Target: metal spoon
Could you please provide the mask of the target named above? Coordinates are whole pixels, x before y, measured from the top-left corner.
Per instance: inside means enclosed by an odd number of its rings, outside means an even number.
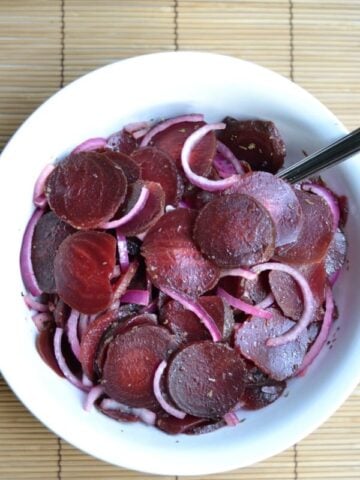
[[[277,173],[277,176],[292,183],[298,182],[308,177],[337,164],[343,161],[360,150],[360,128],[357,128],[356,130],[326,147],[308,156],[291,166]]]

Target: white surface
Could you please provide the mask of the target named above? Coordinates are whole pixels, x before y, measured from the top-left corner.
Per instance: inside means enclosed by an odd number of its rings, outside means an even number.
[[[21,401],[48,427],[71,444],[96,457],[120,466],[151,473],[179,475],[196,475],[214,473],[246,466],[278,453],[306,436],[335,411],[355,387],[360,378],[360,296],[357,291],[360,283],[357,248],[360,243],[360,195],[359,182],[360,168],[354,158],[324,176],[335,190],[350,197],[350,212],[346,231],[349,242],[349,269],[342,274],[335,294],[341,317],[334,325],[340,327],[333,350],[326,348],[305,377],[291,382],[288,389],[289,394],[263,410],[245,414],[246,421],[235,428],[224,428],[209,435],[172,437],[140,424],[128,425],[115,422],[96,412],[87,413],[82,409],[83,394],[53,373],[42,361],[34,348],[35,330],[21,298],[22,285],[18,265],[19,252],[23,231],[32,209],[31,199],[34,182],[43,165],[53,157],[64,154],[82,141],[93,136],[106,136],[128,122],[195,112],[205,113],[208,121],[218,120],[228,114],[236,117],[269,119],[275,121],[287,144],[290,160],[303,158],[302,149],[309,153],[345,134],[345,128],[324,106],[297,86],[274,73],[252,64],[228,57],[201,53],[163,53],[130,59],[105,67],[82,78],[58,93],[35,112],[14,136],[1,156],[0,169],[0,200],[2,231],[0,255],[2,271],[1,289],[3,310],[1,315],[0,364],[4,376]]]

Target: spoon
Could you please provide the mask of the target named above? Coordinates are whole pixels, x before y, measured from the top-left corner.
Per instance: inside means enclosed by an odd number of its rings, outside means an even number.
[[[276,176],[292,183],[298,182],[321,171],[338,164],[357,152],[360,151],[360,128],[357,129],[326,147],[321,149],[279,172]]]

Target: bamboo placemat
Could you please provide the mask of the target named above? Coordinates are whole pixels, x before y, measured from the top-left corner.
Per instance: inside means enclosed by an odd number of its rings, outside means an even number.
[[[14,131],[37,106],[62,86],[90,70],[118,59],[149,52],[179,49],[212,51],[230,54],[259,63],[295,80],[314,94],[335,112],[349,129],[359,125],[360,95],[360,1],[316,0],[208,1],[166,0],[0,0],[0,149]],[[1,379],[0,384],[0,479],[8,480],[27,479],[141,479],[147,476],[113,467],[84,455],[52,434],[27,412]],[[284,453],[250,468],[209,478],[242,480],[249,479],[360,479],[360,386],[350,398],[331,419],[306,439]]]

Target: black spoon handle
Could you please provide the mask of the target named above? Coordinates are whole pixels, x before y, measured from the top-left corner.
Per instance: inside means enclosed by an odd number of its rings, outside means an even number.
[[[328,146],[310,155],[291,166],[277,173],[277,176],[292,183],[298,182],[323,170],[333,166],[343,161],[348,157],[360,151],[360,128],[357,129]]]

